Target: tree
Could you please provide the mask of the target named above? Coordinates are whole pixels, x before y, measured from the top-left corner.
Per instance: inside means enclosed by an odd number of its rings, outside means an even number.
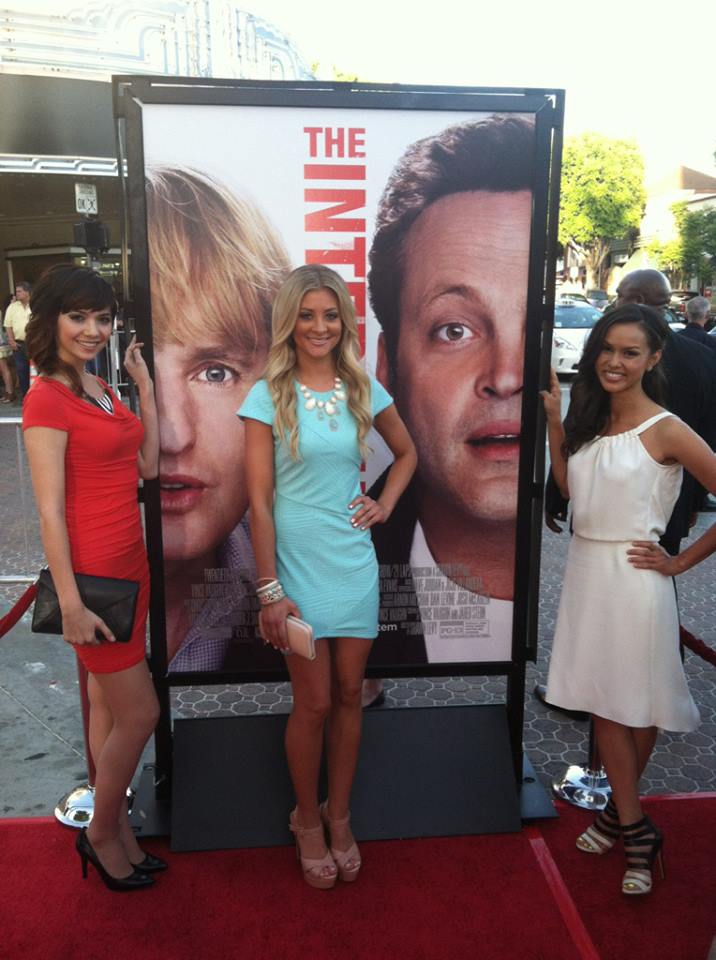
[[[716,273],[716,208],[689,210],[686,203],[680,202],[672,207],[676,229],[676,238],[665,244],[654,243],[648,248],[650,254],[654,256],[659,267],[667,272],[671,281],[677,288],[686,287],[694,277],[699,285],[712,283]]]
[[[625,238],[640,225],[646,201],[643,159],[635,142],[608,138],[593,131],[566,140],[563,159],[559,236],[561,243],[571,241],[582,251],[587,269],[589,286],[602,287],[602,268],[609,251],[610,241]]]
[[[655,262],[659,269],[665,272],[668,276],[672,285],[676,288],[682,287],[682,272],[683,250],[680,238],[676,238],[663,243],[657,240],[650,243],[646,248],[651,260]]]
[[[693,210],[688,210],[684,204],[678,204],[673,211],[678,228],[682,249],[682,269],[687,277],[696,277],[699,283],[711,283],[714,275],[716,263],[716,208]]]

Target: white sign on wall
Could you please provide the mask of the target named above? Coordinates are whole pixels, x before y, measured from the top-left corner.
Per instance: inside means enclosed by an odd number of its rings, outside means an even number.
[[[76,211],[81,214],[89,215],[98,213],[98,209],[97,190],[96,185],[85,183],[75,183],[75,191]]]

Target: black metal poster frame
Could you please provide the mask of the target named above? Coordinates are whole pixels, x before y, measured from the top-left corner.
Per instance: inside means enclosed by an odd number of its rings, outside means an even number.
[[[544,425],[538,400],[539,384],[547,383],[553,318],[564,91],[553,89],[412,86],[369,84],[217,80],[127,76],[113,78],[113,96],[124,207],[124,261],[131,249],[130,292],[127,315],[145,346],[148,367],[154,372],[145,184],[142,107],[155,104],[372,109],[404,111],[433,110],[532,114],[535,121],[535,157],[528,284],[522,432],[519,466],[512,647],[511,662],[438,663],[391,668],[369,667],[369,675],[404,676],[497,675],[508,677],[506,703],[515,770],[521,776],[523,707],[526,662],[536,659],[539,575],[544,468]],[[158,479],[145,483],[144,496],[148,547],[152,580],[150,615],[151,654],[150,664],[162,705],[162,719],[157,734],[157,760],[160,776],[170,771],[171,743],[169,705],[169,687],[282,679],[286,673],[253,670],[240,673],[167,673],[167,661],[161,517]]]

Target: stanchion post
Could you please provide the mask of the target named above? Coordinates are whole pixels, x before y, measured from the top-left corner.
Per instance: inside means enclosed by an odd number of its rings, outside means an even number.
[[[562,778],[554,781],[552,785],[553,791],[557,796],[573,805],[590,810],[603,810],[612,794],[606,773],[601,764],[594,728],[594,721],[590,719],[589,746],[588,762],[585,766],[573,765],[569,767]]]

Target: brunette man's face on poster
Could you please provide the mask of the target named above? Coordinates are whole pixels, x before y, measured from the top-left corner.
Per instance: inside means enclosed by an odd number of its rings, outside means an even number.
[[[235,414],[265,364],[267,343],[247,357],[231,343],[212,342],[209,335],[205,341],[190,343],[168,343],[155,348],[156,388],[160,427],[160,476],[164,561],[187,561],[205,557],[208,561],[216,549],[228,536],[246,512],[248,504],[244,465],[244,426]]]
[[[396,404],[418,448],[418,480],[425,510],[437,499],[468,520],[509,521],[516,517],[517,490],[531,209],[530,191],[502,192],[472,191],[448,195],[429,205],[411,226],[405,238],[397,361]]]

